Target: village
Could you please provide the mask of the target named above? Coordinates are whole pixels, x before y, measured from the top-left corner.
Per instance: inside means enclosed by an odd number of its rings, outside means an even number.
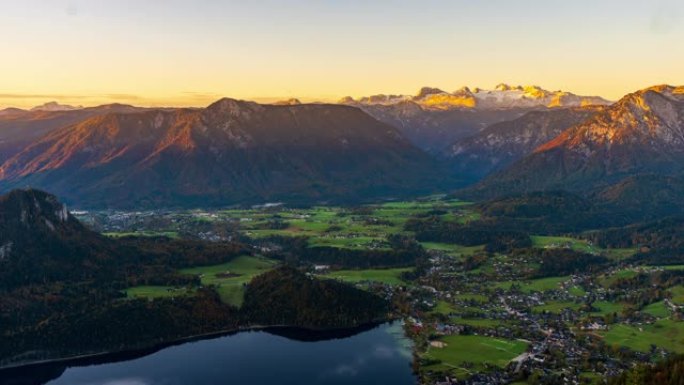
[[[323,278],[338,279],[376,293],[393,304],[395,318],[403,319],[406,336],[413,341],[413,368],[423,384],[598,384],[640,362],[649,362],[684,352],[684,324],[682,320],[684,303],[684,266],[651,266],[631,264],[624,258],[629,251],[601,249],[587,241],[568,237],[532,236],[534,248],[558,250],[575,250],[607,258],[608,263],[593,271],[560,275],[539,276],[540,260],[527,253],[486,252],[483,248],[421,241],[419,246],[426,259],[417,266],[357,270],[332,263],[310,263],[311,274]],[[193,238],[217,242],[239,240],[253,245],[255,251],[266,256],[278,254],[283,249],[273,239],[280,237],[305,237],[310,247],[330,247],[345,250],[391,250],[390,237],[394,234],[411,237],[403,228],[408,219],[429,214],[465,223],[477,219],[479,214],[460,202],[424,202],[390,203],[372,207],[350,208],[319,207],[307,209],[293,209],[282,206],[208,211],[78,212],[79,218],[107,236],[157,236]],[[662,282],[654,278],[662,275],[675,277]]]

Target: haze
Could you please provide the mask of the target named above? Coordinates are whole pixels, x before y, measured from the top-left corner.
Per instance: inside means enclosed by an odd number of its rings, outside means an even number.
[[[27,107],[53,100],[80,106],[116,102],[143,105],[180,105],[203,106],[223,95],[263,101],[294,97],[307,101],[333,101],[345,95],[357,96],[378,93],[414,93],[420,86],[435,86],[450,91],[463,86],[493,87],[496,83],[529,84],[616,99],[628,92],[658,83],[683,84],[684,52],[683,6],[678,1],[371,1],[291,1],[286,5],[278,1],[32,1],[5,1],[0,8],[0,106]]]

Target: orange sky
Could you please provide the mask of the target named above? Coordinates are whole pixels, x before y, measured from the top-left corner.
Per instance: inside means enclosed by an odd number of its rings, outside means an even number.
[[[296,97],[304,101],[334,101],[345,95],[358,96],[380,93],[415,93],[421,86],[435,86],[451,92],[465,85],[492,88],[498,83],[528,84],[615,99],[637,89],[659,83],[684,84],[683,6],[677,0],[647,1],[477,1],[344,1],[266,0],[257,2],[231,1],[59,1],[28,0],[3,3],[0,19],[0,106],[28,107],[53,100],[80,106],[116,102],[140,105],[203,106],[223,96],[264,101]]]

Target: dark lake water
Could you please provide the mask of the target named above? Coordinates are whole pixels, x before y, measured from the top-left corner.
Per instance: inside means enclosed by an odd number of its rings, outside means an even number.
[[[381,384],[414,385],[416,380],[411,371],[411,344],[404,336],[399,322],[358,331],[321,334],[291,329],[276,329],[268,331],[248,331],[226,336],[196,341],[168,347],[144,356],[130,357],[119,355],[109,358],[117,362],[99,362],[95,363],[79,361],[57,365],[44,365],[19,374],[0,373],[8,383],[47,383],[53,385],[171,385],[250,384],[256,385],[275,384],[328,384],[332,385],[365,384]]]

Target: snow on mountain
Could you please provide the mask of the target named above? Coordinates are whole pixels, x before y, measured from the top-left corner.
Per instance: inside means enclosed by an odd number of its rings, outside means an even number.
[[[437,88],[423,87],[415,96],[407,95],[388,95],[382,94],[359,98],[358,100],[348,97],[343,98],[340,103],[345,104],[368,105],[391,105],[406,101],[412,101],[427,109],[439,110],[460,109],[496,109],[519,108],[533,108],[578,107],[590,105],[608,105],[612,102],[597,96],[584,96],[562,91],[549,91],[537,86],[511,86],[503,83],[490,90],[478,88],[471,89],[467,87],[463,87],[453,92],[447,92]]]
[[[558,189],[584,191],[609,185],[628,177],[650,174],[665,176],[681,176],[684,162],[684,87],[662,85],[647,88],[627,95],[612,105],[603,109],[586,120],[565,130],[553,139],[538,147],[530,154],[499,172],[491,174],[474,188],[480,193],[486,195]]]

